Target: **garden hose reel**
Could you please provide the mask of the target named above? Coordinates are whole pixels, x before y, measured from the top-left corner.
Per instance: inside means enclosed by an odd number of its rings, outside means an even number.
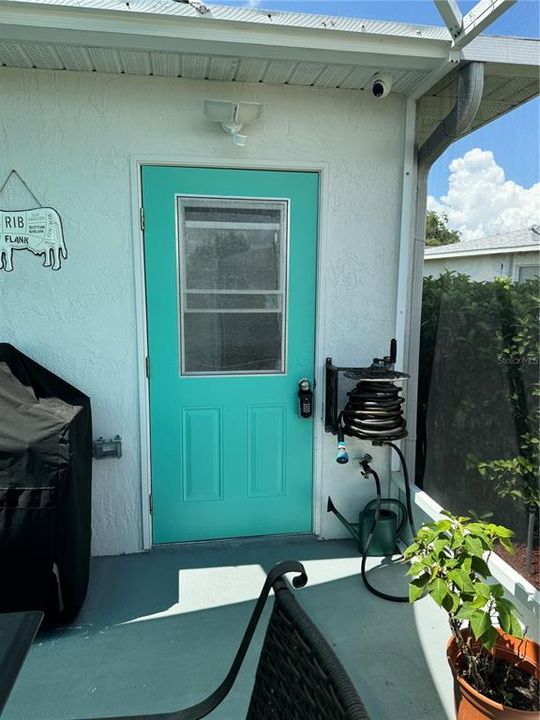
[[[369,502],[360,514],[358,524],[350,523],[335,506],[332,499],[328,497],[327,511],[332,512],[358,542],[362,558],[362,577],[366,586],[371,592],[384,599],[399,602],[407,602],[409,597],[389,595],[378,590],[371,585],[366,573],[366,560],[369,555],[393,555],[397,549],[397,540],[408,521],[411,531],[415,534],[412,512],[408,471],[404,455],[395,442],[407,436],[406,422],[403,413],[404,399],[401,395],[401,388],[398,384],[408,379],[409,375],[395,370],[396,354],[396,342],[394,338],[391,342],[389,355],[382,358],[374,358],[370,367],[340,367],[333,365],[331,358],[327,358],[326,365],[325,430],[337,436],[337,450],[336,461],[340,464],[349,463],[349,457],[345,444],[345,436],[353,437],[371,442],[375,446],[388,446],[398,454],[405,479],[406,506],[399,500],[392,498],[383,498],[379,476],[370,464],[372,460],[370,455],[365,454],[360,461],[361,471],[364,477],[372,476],[376,485],[376,499]],[[339,411],[339,376],[358,381],[356,385],[347,392],[347,404]],[[394,504],[401,510],[402,518],[398,525],[396,514],[387,507]]]

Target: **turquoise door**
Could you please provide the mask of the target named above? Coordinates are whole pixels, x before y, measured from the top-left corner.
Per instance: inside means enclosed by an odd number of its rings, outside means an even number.
[[[301,418],[298,409],[298,382],[305,378],[313,383],[318,177],[316,173],[153,166],[142,167],[150,388],[153,541],[159,543],[312,531],[312,463],[313,419]]]

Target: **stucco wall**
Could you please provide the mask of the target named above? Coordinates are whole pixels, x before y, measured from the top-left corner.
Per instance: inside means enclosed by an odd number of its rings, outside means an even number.
[[[14,167],[43,204],[56,208],[62,217],[69,256],[58,273],[42,267],[40,259],[27,252],[15,252],[13,273],[0,272],[0,338],[13,344],[92,396],[95,436],[123,436],[123,458],[94,462],[93,491],[93,550],[95,554],[127,553],[141,549],[141,470],[140,466],[136,328],[130,174],[133,158],[153,156],[157,160],[208,158],[283,161],[327,163],[321,260],[321,297],[319,371],[327,354],[340,364],[363,364],[386,351],[394,329],[403,144],[404,100],[396,95],[379,102],[361,92],[76,73],[1,69],[0,183]],[[336,466],[334,437],[318,434],[316,440],[323,457],[322,503],[329,492],[351,519],[373,493],[371,482],[360,481],[356,465]],[[202,102],[207,97],[255,100],[264,103],[264,118],[248,130],[248,146],[241,150],[202,116]],[[12,187],[0,197],[0,208],[29,201],[23,189]],[[321,534],[326,537],[344,534],[336,520],[323,512]],[[324,380],[319,374],[319,392]],[[386,462],[381,454],[379,468]]]
[[[430,275],[437,277],[446,270],[451,270],[469,275],[473,281],[491,281],[497,276],[505,275],[513,277],[517,266],[522,265],[533,265],[538,263],[538,254],[533,252],[525,252],[462,257],[438,258],[434,257],[426,258],[424,264],[424,276]]]

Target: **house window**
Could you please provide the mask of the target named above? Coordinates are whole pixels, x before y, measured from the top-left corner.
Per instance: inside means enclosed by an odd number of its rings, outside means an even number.
[[[287,290],[288,202],[244,199],[178,197],[178,259],[181,374],[185,375],[210,374],[280,374],[285,372]]]
[[[532,279],[538,276],[540,271],[538,263],[533,265],[521,265],[517,266],[517,281],[522,282],[529,279]]]

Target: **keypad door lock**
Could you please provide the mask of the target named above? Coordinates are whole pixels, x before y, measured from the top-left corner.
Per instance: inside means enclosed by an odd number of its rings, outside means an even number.
[[[313,414],[313,392],[309,381],[305,378],[300,381],[298,386],[299,410],[300,416],[304,418],[310,418]]]

